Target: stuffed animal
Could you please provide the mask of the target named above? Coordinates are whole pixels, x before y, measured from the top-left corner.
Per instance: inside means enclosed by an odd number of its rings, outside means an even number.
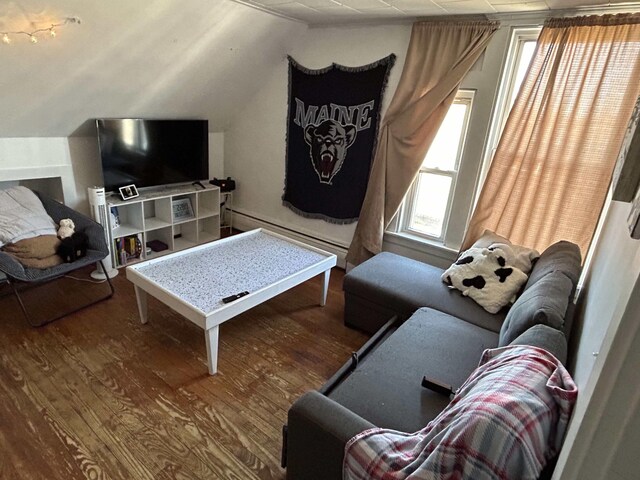
[[[69,237],[62,239],[56,250],[57,255],[60,256],[65,263],[70,263],[83,257],[86,256],[88,239],[87,235],[83,232],[79,231],[74,233]]]
[[[75,229],[75,225],[72,220],[67,218],[68,219],[61,219],[59,223],[59,228],[57,232],[58,238],[63,239],[70,237],[74,234]]]

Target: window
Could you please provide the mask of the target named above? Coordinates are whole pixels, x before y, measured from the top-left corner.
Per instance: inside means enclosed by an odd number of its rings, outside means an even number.
[[[474,94],[472,90],[459,90],[424,160],[416,180],[407,195],[402,216],[402,230],[417,235],[436,240],[443,241],[446,233],[447,222],[451,212],[452,198],[454,192],[467,131]]]
[[[489,141],[487,145],[479,189],[480,188],[497,147],[503,129],[505,125],[510,111],[514,103],[532,59],[536,44],[541,28],[536,26],[531,28],[518,28],[513,31],[511,42],[497,101],[494,112],[493,120],[489,134]]]
[[[472,207],[505,123],[525,76],[534,52],[540,27],[520,27],[513,30],[509,40],[505,64],[490,63],[496,56],[496,49],[491,53],[492,57],[484,68],[469,73],[462,85],[468,88],[459,90],[425,158],[414,183],[407,193],[404,203],[391,228],[397,245],[408,245],[398,235],[410,241],[417,240],[454,251],[459,248]],[[482,92],[495,91],[495,85],[499,85],[498,92],[495,98]],[[420,251],[436,252],[426,247],[420,247]],[[474,112],[471,120],[472,106]]]

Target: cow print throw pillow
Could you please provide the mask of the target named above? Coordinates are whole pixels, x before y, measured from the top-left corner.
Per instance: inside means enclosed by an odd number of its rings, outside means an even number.
[[[537,250],[518,245],[511,243],[508,239],[497,234],[489,230],[485,230],[482,236],[473,243],[472,247],[481,248],[502,247],[507,255],[506,262],[511,266],[519,269],[528,275],[532,269],[533,263],[541,256]]]
[[[490,313],[497,313],[505,306],[515,301],[517,294],[529,277],[522,270],[508,263],[508,259],[513,258],[513,252],[509,251],[509,245],[500,244],[486,248],[479,248],[473,247],[461,254],[456,262],[443,273],[441,279],[450,287],[461,291],[464,296],[468,296]]]

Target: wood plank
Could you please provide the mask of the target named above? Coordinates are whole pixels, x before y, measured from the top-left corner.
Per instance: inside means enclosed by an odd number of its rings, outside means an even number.
[[[198,446],[192,442],[188,432],[178,427],[175,423],[169,421],[157,405],[157,401],[148,390],[135,383],[129,375],[122,375],[122,367],[112,363],[97,368],[91,365],[91,358],[84,356],[80,363],[88,364],[87,371],[83,374],[101,398],[109,400],[120,417],[128,418],[128,426],[133,426],[131,434],[135,436],[147,452],[163,470],[168,468],[172,471],[178,469],[186,470],[197,478],[210,475],[228,475],[227,466],[224,462],[206,461],[196,453]],[[181,458],[180,463],[173,462],[168,465],[166,459],[177,456]]]
[[[54,433],[42,417],[41,413],[25,395],[22,391],[6,383],[5,372],[0,372],[0,427],[0,478],[77,478],[81,473],[66,457],[58,455],[58,442]],[[26,423],[20,428],[16,428],[15,419],[26,419]],[[38,454],[34,455],[34,449]]]
[[[105,461],[110,467],[120,470],[119,465],[112,462],[103,455],[103,451],[95,446],[93,435],[89,433],[84,425],[71,415],[69,411],[69,405],[60,398],[55,398],[55,387],[47,380],[43,381],[29,368],[22,370],[22,366],[6,355],[3,355],[1,369],[9,373],[10,378],[7,382],[10,386],[13,379],[13,386],[22,391],[25,395],[37,409],[42,418],[58,439],[58,444],[52,442],[51,448],[57,451],[62,445],[66,451],[65,460],[72,463],[75,468],[80,470],[82,477],[78,475],[76,469],[68,478],[114,478],[103,469]],[[19,428],[16,424],[13,428]]]
[[[149,325],[140,325],[133,286],[122,274],[114,279],[116,293],[113,298],[39,329],[28,327],[13,297],[0,297],[0,478],[134,478],[139,479],[226,478],[284,479],[285,473],[279,466],[281,431],[289,406],[304,391],[318,387],[366,340],[366,336],[343,326],[342,270],[333,269],[326,307],[318,306],[322,278],[314,278],[221,325],[220,333],[219,375],[208,376],[202,330],[153,299],[149,299]],[[31,301],[40,301],[39,310],[45,312],[48,296],[76,295],[77,284],[66,284],[28,294]]]

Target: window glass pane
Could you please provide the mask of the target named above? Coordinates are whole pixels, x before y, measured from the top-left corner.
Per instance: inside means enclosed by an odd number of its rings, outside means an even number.
[[[415,201],[413,218],[411,220],[410,228],[430,236],[440,238],[442,234],[452,180],[450,176],[421,172],[419,175]]]
[[[524,79],[525,74],[532,59],[536,44],[536,40],[532,40],[528,41],[524,41],[522,44],[521,56],[515,70],[515,77],[509,103],[508,111],[511,109]]]
[[[465,122],[466,113],[469,106],[467,103],[453,103],[450,108],[423,162],[423,166],[427,168],[437,168],[443,170],[456,170],[456,162],[459,148],[462,138]]]

